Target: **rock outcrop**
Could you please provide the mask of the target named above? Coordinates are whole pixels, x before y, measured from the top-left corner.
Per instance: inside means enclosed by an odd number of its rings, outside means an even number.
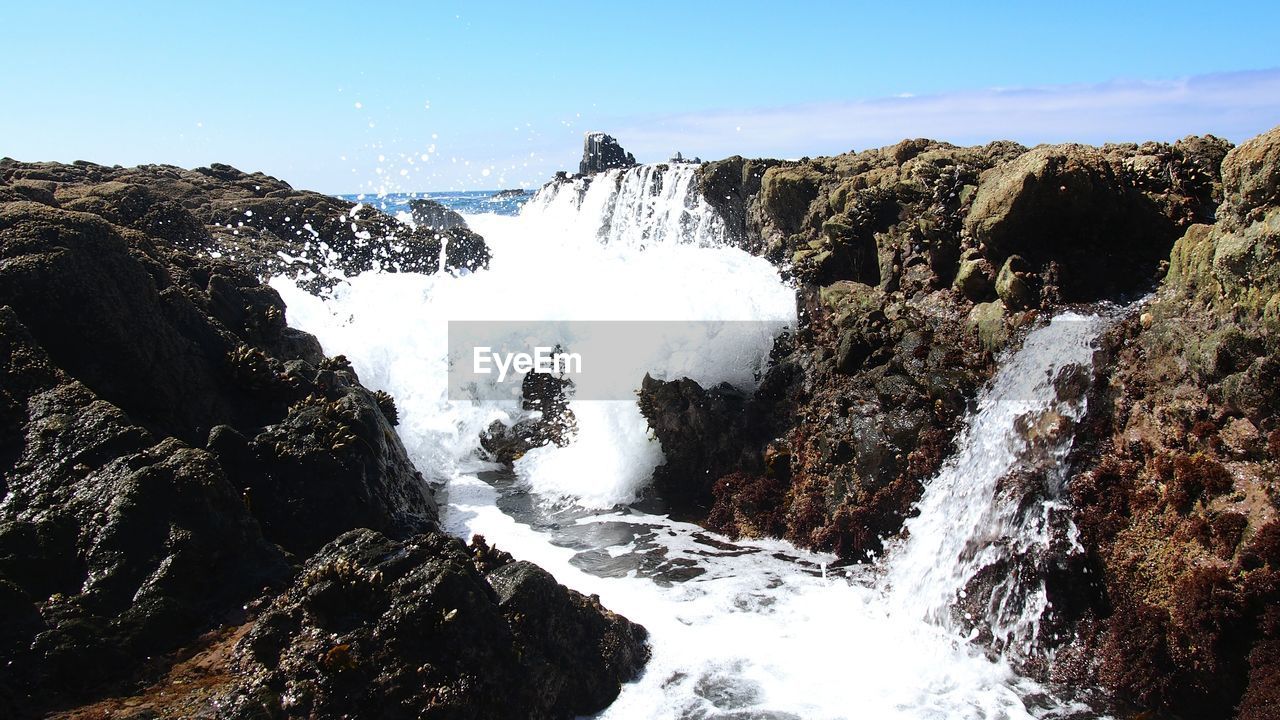
[[[992,370],[992,355],[1016,343],[1037,316],[1079,301],[1134,298],[1159,287],[1157,299],[1106,335],[1100,363],[1088,387],[1090,412],[1075,429],[1068,494],[1085,553],[1044,577],[1053,607],[1045,626],[1050,637],[1073,638],[1049,664],[1024,668],[1051,681],[1106,688],[1117,708],[1210,718],[1270,718],[1280,704],[1280,518],[1276,513],[1280,494],[1280,368],[1276,343],[1280,327],[1280,136],[1280,127],[1235,149],[1213,136],[1139,145],[957,148],[928,141],[908,141],[880,150],[794,163],[728,160],[703,166],[702,188],[745,248],[767,256],[798,281],[800,330],[781,344],[759,393],[730,405],[687,382],[646,387],[640,403],[669,456],[664,483],[679,482],[713,498],[705,522],[730,534],[773,534],[852,557],[877,549],[881,538],[893,533],[947,452],[966,401]],[[1004,482],[1037,485],[1034,467]],[[741,430],[765,426],[763,438]]]
[[[602,132],[590,132],[585,134],[583,156],[579,166],[579,175],[591,175],[611,169],[632,167],[637,164],[634,155],[625,151],[615,138]]]
[[[927,479],[950,451],[965,405],[993,370],[993,357],[1018,339],[1040,314],[1069,302],[1142,293],[1155,286],[1174,240],[1192,223],[1212,218],[1221,193],[1218,167],[1229,145],[1208,136],[1167,144],[1025,148],[1005,141],[968,149],[920,139],[865,152],[791,162],[730,159],[702,165],[699,186],[708,202],[721,211],[734,242],[773,261],[798,284],[799,331],[778,351],[760,393],[708,428],[661,431],[659,425],[689,405],[690,391],[647,390],[646,416],[675,461],[657,473],[668,493],[684,482],[696,506],[689,509],[729,534],[766,532],[856,559],[879,550],[883,538],[896,533]],[[717,401],[709,397],[698,402],[711,409]],[[709,494],[711,510],[700,510]]]
[[[146,687],[132,705],[147,704],[151,717],[186,717],[219,688],[247,680],[231,668],[233,638],[274,636],[254,615],[284,590],[287,598],[319,591],[296,576],[300,565],[318,552],[326,566],[350,567],[385,549],[377,567],[390,576],[396,552],[413,550],[422,570],[447,587],[471,587],[488,610],[458,621],[469,637],[489,637],[488,653],[507,662],[501,682],[537,697],[528,701],[546,718],[599,711],[644,659],[643,632],[526,566],[497,592],[467,563],[461,545],[439,535],[433,492],[410,461],[394,427],[399,417],[391,396],[364,388],[345,357],[326,358],[316,338],[288,326],[281,296],[260,281],[294,245],[282,230],[297,222],[329,233],[326,245],[352,254],[324,261],[329,268],[367,269],[405,248],[373,231],[406,232],[405,227],[370,210],[219,166],[193,171],[161,167],[126,169],[90,165],[26,164],[0,160],[0,654],[0,716],[23,718]],[[480,237],[463,231],[422,259],[425,269],[488,256]],[[462,644],[433,649],[459,661],[433,675],[444,687],[463,688],[486,669]],[[504,609],[510,606],[572,639],[596,638],[600,648],[572,653]],[[412,655],[386,648],[379,671],[404,679],[419,671]],[[494,700],[470,694],[452,704],[456,715],[485,716]],[[273,669],[282,683],[306,684],[303,661]],[[376,626],[384,607],[353,602],[347,609]],[[184,693],[147,684],[194,676],[202,678]],[[422,618],[402,617],[395,627],[409,636]],[[329,545],[354,530],[363,541]],[[204,658],[206,673],[191,668],[192,656]],[[486,548],[475,548],[476,558],[501,558]],[[384,638],[370,635],[361,640],[366,649]],[[405,703],[434,703],[421,693]],[[234,210],[246,224],[223,221]],[[434,633],[434,617],[417,634]]]
[[[418,227],[437,231],[448,230],[455,228],[467,228],[467,224],[462,215],[437,201],[427,198],[414,198],[409,201],[410,210],[413,221]]]
[[[1192,225],[1172,249],[1168,274],[1155,300],[1110,337],[1107,382],[1092,399],[1092,425],[1085,428],[1075,462],[1082,470],[1069,482],[1082,542],[1090,551],[1098,598],[1076,627],[1080,637],[1073,656],[1098,658],[1097,663],[1066,663],[1062,672],[1088,670],[1082,679],[1109,687],[1124,702],[1186,716],[1259,720],[1280,712],[1280,455],[1280,195],[1280,131],[1279,127],[1232,150],[1222,164],[1224,199],[1215,223]]]
[[[603,609],[597,601],[560,586],[544,571],[527,562],[478,563],[486,549],[482,544],[469,550],[458,540],[434,533],[397,543],[368,530],[342,535],[311,558],[289,590],[277,597],[239,644],[234,659],[239,680],[227,696],[226,718],[360,717],[376,706],[381,716],[460,718],[569,718],[597,711],[616,698],[621,684],[636,674],[648,657],[644,629]]]
[[[248,174],[222,164],[189,170],[159,164],[127,168],[91,164],[25,163],[0,158],[0,201],[29,200],[62,209],[95,214],[120,227],[128,228],[192,254],[228,258],[260,278],[283,274],[299,279],[310,291],[331,287],[338,278],[376,269],[387,271],[437,272],[444,247],[455,242],[470,249],[446,258],[446,270],[473,269],[487,265],[488,254],[480,237],[460,227],[441,230],[410,228],[375,208],[313,192],[295,190],[286,183],[261,173]]]

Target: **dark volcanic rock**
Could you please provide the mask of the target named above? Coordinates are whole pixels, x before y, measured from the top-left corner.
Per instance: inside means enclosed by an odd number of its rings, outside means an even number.
[[[279,295],[235,263],[186,253],[186,233],[197,232],[185,210],[148,186],[107,182],[98,186],[72,185],[75,196],[25,192],[0,206],[0,576],[14,618],[0,632],[13,660],[0,669],[0,699],[6,714],[26,716],[91,695],[113,682],[129,680],[148,661],[241,614],[245,603],[291,574],[284,550],[303,555],[352,527],[371,526],[400,537],[435,528],[435,504],[383,413],[390,406],[362,388],[346,363],[327,361],[314,338],[287,327]],[[46,173],[54,179],[16,180],[18,187],[119,175],[123,171],[89,166],[16,166],[5,161],[5,172]]]
[[[637,164],[634,156],[623,149],[616,139],[602,132],[590,132],[585,135],[583,157],[579,166],[579,175],[590,175],[610,169],[631,167]]]
[[[462,215],[450,209],[437,201],[426,198],[413,198],[409,202],[411,213],[414,223],[420,227],[438,231],[456,228],[467,228],[466,222]]]
[[[429,528],[434,524],[434,505],[372,394],[362,389],[346,361],[325,362],[314,339],[287,329],[280,297],[233,266],[194,259],[140,237],[127,240],[100,217],[21,202],[0,206],[0,304],[8,305],[57,365],[159,437],[173,436],[195,446],[210,445],[246,492],[269,538],[304,556],[344,530],[366,525],[400,537]]]
[[[426,227],[414,229],[373,208],[313,192],[296,190],[278,179],[259,173],[248,174],[222,164],[191,170],[157,164],[133,168],[107,167],[91,164],[24,163],[0,158],[0,200],[26,199],[57,207],[96,214],[117,226],[134,230],[189,253],[228,257],[260,279],[280,274],[298,278],[305,288],[315,291],[331,287],[339,276],[375,270],[436,273],[445,244],[457,234],[460,243],[470,247],[483,244],[482,237],[456,227],[439,231]],[[479,269],[488,262],[488,250],[451,257],[448,268]]]
[[[238,613],[242,604],[267,586],[287,581],[289,569],[278,549],[268,543],[214,456],[173,438],[160,440],[130,421],[126,414],[53,365],[9,307],[0,308],[0,368],[4,406],[4,492],[0,507],[0,579],[11,616],[0,633],[9,661],[0,670],[0,705],[10,717],[34,715],[40,707],[86,696],[104,683],[126,677],[142,659],[176,648],[210,625]]]
[[[642,631],[527,565],[504,569],[498,594],[480,575],[511,562],[511,557],[480,544],[468,551],[437,533],[435,502],[392,427],[399,419],[392,397],[363,388],[345,357],[326,358],[314,337],[287,327],[284,303],[259,275],[277,272],[356,272],[374,267],[465,271],[488,263],[484,240],[462,227],[416,235],[380,213],[220,165],[195,171],[153,166],[133,169],[18,163],[0,159],[0,656],[0,716],[33,717],[95,699],[77,717],[187,717],[212,713],[217,695],[231,693],[238,711],[316,701],[360,716],[370,709],[348,685],[358,658],[377,657],[378,683],[359,690],[371,698],[457,717],[564,717],[600,710],[646,659]],[[231,645],[246,632],[255,638],[250,655],[283,638],[291,640],[278,670],[297,672],[296,696],[233,693],[273,668],[231,667]],[[343,533],[348,541],[330,545],[260,622],[248,617],[288,584],[302,561]],[[350,639],[307,655],[320,627]],[[355,566],[375,571],[360,588],[344,575]],[[302,636],[290,638],[281,618],[297,618]],[[334,680],[332,686],[307,680],[310,666]],[[296,263],[276,253],[320,252]]]
[[[298,364],[289,369],[288,379],[317,390],[289,406],[284,417],[248,440],[233,428],[221,426],[210,435],[209,445],[242,482],[248,502],[269,538],[303,558],[337,535],[354,527],[371,528],[395,537],[404,537],[435,528],[436,509],[422,477],[413,467],[378,398],[361,386],[350,366],[340,359],[322,364],[307,383],[307,366]]]
[[[293,587],[277,598],[239,645],[237,653],[242,680],[227,699],[226,718],[367,716],[374,707],[379,717],[467,718],[567,718],[597,712],[614,699],[622,682],[632,677],[647,659],[644,629],[604,610],[597,601],[560,586],[547,573],[528,563],[504,561],[479,544],[470,554],[459,540],[432,533],[396,543],[369,530],[349,532],[325,547],[309,561]]]
[[[640,392],[639,405],[642,413],[662,445],[666,461],[655,471],[654,484],[664,499],[687,511],[693,509],[704,515],[711,507],[713,486],[718,479],[745,464],[758,471],[762,463],[740,457],[768,436],[757,427],[764,420],[747,408],[748,398],[728,384],[707,390],[688,378],[675,381],[659,381],[645,375]]]

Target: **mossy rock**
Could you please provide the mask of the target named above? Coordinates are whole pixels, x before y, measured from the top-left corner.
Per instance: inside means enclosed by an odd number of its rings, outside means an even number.
[[[1212,263],[1214,276],[1221,285],[1229,301],[1236,307],[1243,308],[1255,317],[1260,315],[1273,294],[1280,289],[1280,208],[1271,208],[1261,220],[1233,233],[1225,233],[1220,226],[1213,232],[1214,246]]]
[[[1026,265],[1024,260],[1019,256],[1015,255],[1008,258],[1001,268],[996,278],[995,291],[1006,307],[1015,310],[1022,310],[1037,304],[1034,291],[1024,279],[1022,274]]]
[[[952,287],[971,301],[980,302],[989,299],[994,291],[992,276],[994,272],[990,262],[980,257],[969,257],[960,262]]]
[[[878,288],[857,281],[841,280],[830,284],[821,288],[819,292],[820,303],[826,308],[834,313],[833,323],[840,326],[847,324],[850,319],[867,315],[882,308],[885,300],[884,293]]]
[[[833,219],[823,222],[822,229],[823,234],[833,242],[843,242],[850,238],[854,235],[854,228],[845,222]]]
[[[1009,337],[1006,308],[1003,302],[999,300],[976,304],[968,314],[967,323],[971,330],[976,333],[983,348],[994,353],[1003,348],[1007,342]]]
[[[1257,218],[1266,209],[1280,204],[1280,125],[1263,134],[1249,140],[1227,154],[1221,168],[1225,199],[1222,215],[1238,223],[1245,223]]]
[[[1215,252],[1214,227],[1207,225],[1192,225],[1175,244],[1171,252],[1169,269],[1163,285],[1176,295],[1183,297],[1194,297],[1216,289],[1217,285],[1212,273],[1213,259]]]
[[[771,168],[763,175],[761,189],[763,207],[776,226],[786,233],[794,233],[801,229],[810,206],[819,194],[823,175],[805,166],[780,166]]]

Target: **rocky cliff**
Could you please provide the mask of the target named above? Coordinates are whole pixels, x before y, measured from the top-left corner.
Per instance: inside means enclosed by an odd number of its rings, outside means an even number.
[[[288,327],[280,295],[260,281],[265,273],[290,272],[320,288],[332,275],[377,267],[433,272],[442,266],[475,267],[488,257],[481,238],[461,228],[424,234],[375,211],[222,166],[194,170],[0,162],[0,656],[0,715],[31,718],[110,695],[74,717],[304,716],[350,711],[357,700],[407,708],[428,717],[568,717],[601,709],[645,660],[644,630],[557,585],[544,573],[480,544],[469,548],[438,533],[435,498],[398,439],[394,398],[365,388],[345,358],[325,356],[316,338]],[[430,641],[430,649],[379,640],[393,629],[396,637]],[[370,680],[358,698],[344,689],[356,677]],[[564,637],[584,640],[573,654],[563,648]]]
[[[1070,483],[1076,519],[1099,581],[1097,600],[1082,621],[1081,655],[1098,658],[1088,669],[1127,703],[1192,717],[1272,718],[1280,712],[1280,408],[1280,134],[1279,127],[1232,150],[1221,164],[1224,197],[1214,222],[1191,225],[1171,250],[1168,275],[1144,312],[1112,333],[1107,383],[1099,389],[1093,422],[1075,459],[1080,470]]]
[[[1156,290],[1155,299],[1108,335],[1091,394],[1091,413],[1078,431],[1069,494],[1088,559],[1048,580],[1058,631],[1077,640],[1050,666],[1024,668],[1049,680],[1105,687],[1118,713],[1149,709],[1170,717],[1276,717],[1279,690],[1277,505],[1280,428],[1276,416],[1280,235],[1280,132],[1279,128],[1236,148],[1212,136],[1138,145],[1024,147],[1004,142],[971,149],[915,139],[882,149],[796,162],[732,158],[702,166],[701,185],[705,198],[721,211],[735,243],[772,261],[798,284],[800,328],[776,346],[774,363],[754,396],[738,397],[691,383],[645,383],[640,405],[669,457],[654,479],[664,494],[728,535],[774,535],[857,560],[880,550],[883,540],[897,533],[926,482],[949,452],[965,405],[993,370],[993,359],[1043,316],[1080,303],[1134,300]]]
[[[1196,221],[1212,217],[1221,191],[1217,170],[1229,145],[1210,136],[1166,144],[1090,147],[1070,145],[1028,149],[1008,142],[967,149],[927,140],[908,140],[891,147],[791,163],[732,158],[702,166],[699,188],[722,213],[734,242],[775,262],[799,286],[799,332],[776,349],[774,365],[756,397],[740,405],[750,418],[701,423],[704,444],[735,448],[713,467],[682,466],[681,454],[658,473],[660,484],[695,483],[681,490],[718,530],[751,534],[764,532],[856,559],[879,549],[883,538],[896,532],[923,485],[949,452],[958,420],[977,387],[991,375],[992,359],[1043,312],[1075,302],[1143,293],[1154,287],[1180,231]],[[689,443],[673,436],[689,425],[663,415],[719,406],[711,399],[675,404],[658,401],[651,386],[641,403],[665,448]]]
[[[579,166],[579,175],[589,175],[605,171],[610,169],[631,167],[637,164],[634,155],[625,151],[615,138],[602,132],[588,132],[584,138],[584,145],[583,156]]]

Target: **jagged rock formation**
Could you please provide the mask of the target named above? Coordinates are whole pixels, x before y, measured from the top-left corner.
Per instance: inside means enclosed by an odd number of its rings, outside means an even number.
[[[738,427],[768,427],[767,441],[742,437],[739,452],[678,452],[658,476],[684,478],[694,498],[712,498],[709,520],[718,530],[756,533],[765,527],[798,543],[856,558],[878,550],[883,538],[896,532],[927,479],[948,453],[965,404],[992,370],[992,358],[1043,312],[1062,303],[1144,291],[1156,281],[1173,242],[1189,223],[1212,216],[1219,192],[1218,165],[1228,146],[1215,138],[1190,138],[1173,145],[1055,146],[1030,150],[1009,142],[968,149],[921,139],[876,150],[796,162],[748,160],[738,157],[703,165],[699,189],[723,214],[734,241],[772,260],[798,281],[801,327],[792,344],[780,351],[759,395],[741,411],[760,418],[730,419],[725,426],[690,433],[722,446]],[[671,411],[655,387],[642,392],[642,404],[653,428]],[[704,458],[736,455],[736,467],[708,467]],[[1032,233],[1038,217],[1049,218],[1048,230]],[[677,442],[657,431],[665,447]],[[681,403],[697,392],[685,387]],[[708,397],[694,405],[715,405]]]
[[[615,138],[602,132],[590,132],[585,134],[583,156],[579,166],[579,175],[590,175],[610,169],[631,167],[637,164],[634,156],[630,153],[625,151]]]
[[[260,278],[283,274],[300,279],[311,291],[331,287],[336,276],[348,276],[375,269],[432,273],[439,268],[442,246],[458,245],[460,249],[446,254],[445,270],[485,267],[489,257],[482,238],[463,228],[414,230],[376,209],[313,192],[295,190],[286,183],[261,173],[247,174],[221,163],[194,170],[158,165],[123,168],[91,164],[25,163],[0,158],[0,202],[24,199],[67,210],[97,214],[113,224],[136,231],[190,253],[232,259]]]
[[[397,543],[366,529],[343,534],[310,559],[290,589],[277,597],[237,647],[234,663],[239,670],[223,718],[363,716],[373,706],[384,716],[459,718],[567,718],[593,712],[609,704],[619,693],[619,683],[635,675],[647,658],[644,629],[602,608],[597,601],[562,587],[546,572],[527,562],[479,563],[472,555],[484,556],[483,544],[468,551],[460,541],[436,533]]]
[[[1076,657],[1098,657],[1097,664],[1067,663],[1067,669],[1110,687],[1124,702],[1194,717],[1272,718],[1280,711],[1280,372],[1280,194],[1280,131],[1279,127],[1234,149],[1221,164],[1224,199],[1215,223],[1192,225],[1172,249],[1168,274],[1155,300],[1113,334],[1108,352],[1112,358],[1075,460],[1081,471],[1069,484],[1083,543],[1091,551],[1097,598],[1076,628],[1080,635]]]
[[[438,202],[427,198],[414,198],[409,201],[411,215],[414,222],[418,227],[437,231],[448,230],[455,228],[467,228],[467,224],[462,215]]]
[[[194,171],[157,167],[131,169],[20,163],[0,160],[0,655],[0,715],[22,719],[157,682],[134,701],[151,704],[148,717],[187,717],[218,688],[238,681],[229,665],[238,636],[270,634],[254,623],[254,612],[291,583],[301,563],[325,546],[324,562],[345,566],[358,561],[344,556],[374,543],[391,553],[414,546],[433,577],[446,586],[469,583],[495,610],[459,621],[469,634],[490,638],[495,657],[521,657],[501,679],[507,687],[537,687],[542,717],[561,717],[600,710],[644,658],[642,632],[539,575],[508,595],[535,594],[527,612],[555,625],[562,637],[603,637],[601,654],[566,655],[556,638],[521,629],[500,613],[502,589],[453,561],[460,548],[438,535],[435,500],[392,428],[398,418],[392,397],[365,389],[344,357],[326,358],[316,338],[288,327],[281,296],[260,281],[298,243],[279,234],[298,220],[325,231],[330,250],[351,241],[334,267],[359,270],[404,250],[373,230],[406,231],[384,215],[220,166]],[[381,611],[371,595],[346,596],[345,611],[373,619]],[[409,656],[388,650],[381,671],[410,677]],[[448,243],[446,252],[488,256],[481,239]],[[442,258],[416,255],[409,244],[404,266],[434,271]],[[327,545],[336,538],[359,528],[374,542]],[[186,695],[160,679],[199,676]],[[432,676],[453,687],[469,681],[444,668]],[[485,697],[469,716],[510,717],[481,710],[495,706]],[[191,653],[207,659],[206,673],[186,665]],[[286,683],[305,681],[288,675],[297,663],[272,676]],[[406,616],[396,627],[409,632],[416,620]],[[246,220],[227,229],[231,211]],[[499,555],[476,547],[479,558]],[[459,647],[436,650],[466,656]]]
[[[1053,610],[1045,626],[1050,637],[1074,638],[1049,665],[1023,668],[1052,681],[1107,688],[1119,710],[1150,709],[1179,716],[1271,718],[1280,706],[1280,517],[1280,394],[1276,339],[1280,334],[1280,133],[1278,128],[1235,149],[1213,137],[1141,145],[957,148],[928,141],[908,141],[880,150],[794,163],[733,158],[703,167],[702,189],[742,246],[771,258],[800,283],[801,329],[780,345],[761,391],[724,413],[720,396],[687,383],[646,384],[640,404],[670,456],[658,479],[686,483],[685,495],[712,499],[706,522],[730,534],[773,534],[854,557],[894,531],[949,447],[964,400],[989,373],[992,353],[1017,342],[1023,327],[1068,302],[1131,297],[1160,287],[1153,303],[1108,334],[1089,392],[1090,412],[1076,430],[1068,493],[1086,555],[1045,577]],[[1011,487],[1036,486],[1036,468],[1022,468],[1005,481]],[[766,440],[744,428],[767,427]]]

